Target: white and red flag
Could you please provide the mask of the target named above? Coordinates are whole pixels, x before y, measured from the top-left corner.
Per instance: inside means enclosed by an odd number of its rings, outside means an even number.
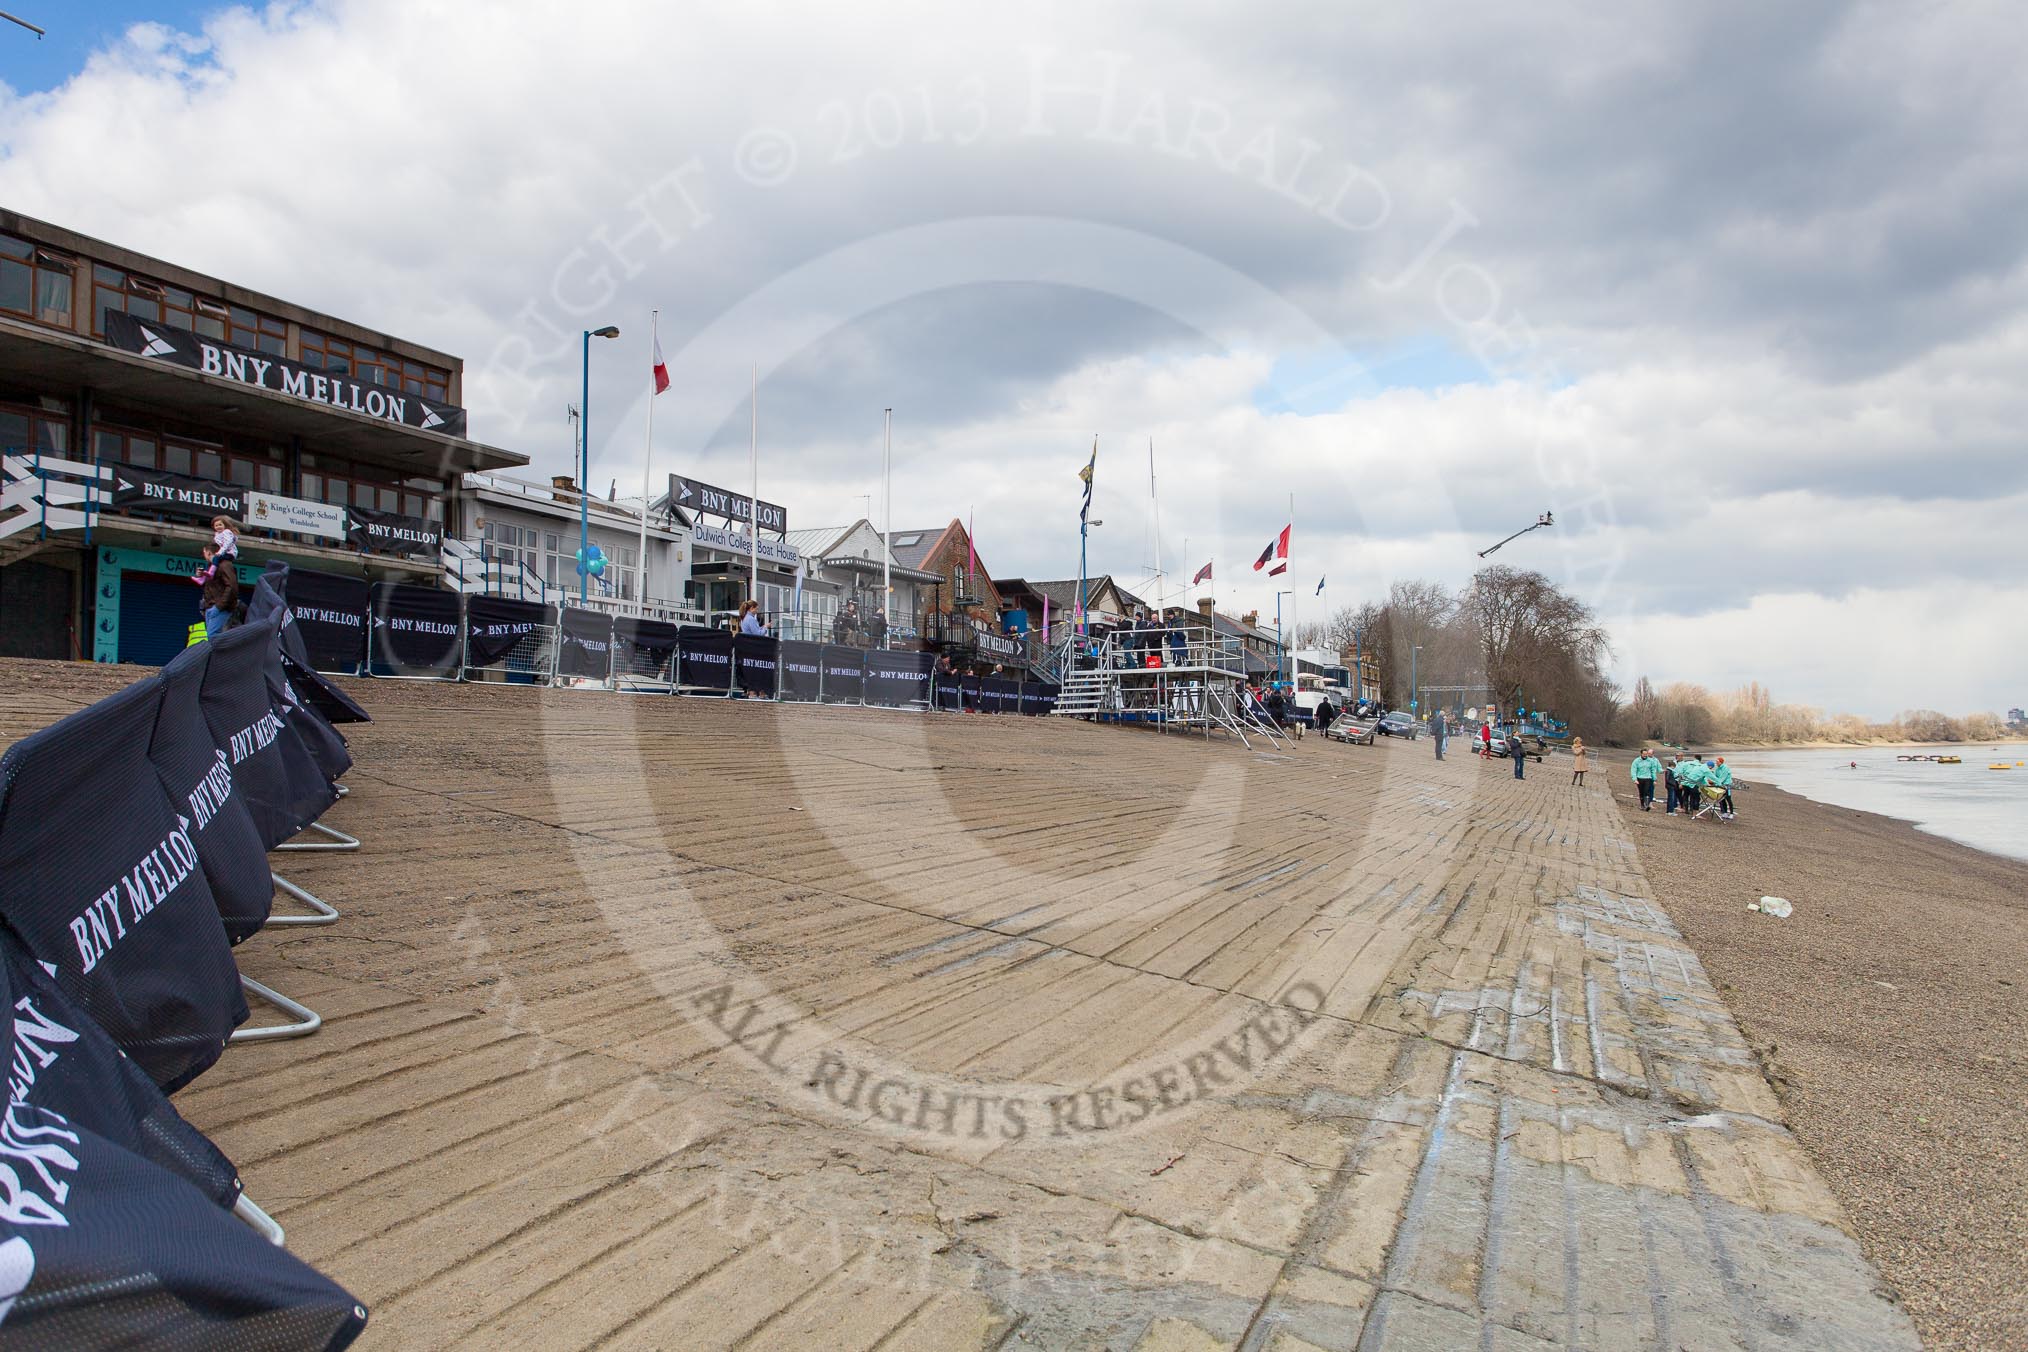
[[[653,348],[653,365],[652,369],[654,393],[659,394],[668,389],[671,383],[669,373],[659,343],[659,334],[654,337]]]
[[[1259,571],[1271,561],[1278,559],[1286,561],[1289,554],[1292,523],[1281,531],[1275,541],[1266,548],[1253,565],[1254,571]],[[1270,571],[1271,576],[1281,573],[1286,567],[1285,561],[1282,565]]]

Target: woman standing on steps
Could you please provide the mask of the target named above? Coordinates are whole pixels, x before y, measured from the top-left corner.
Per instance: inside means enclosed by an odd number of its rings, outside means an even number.
[[[1581,737],[1575,737],[1572,744],[1573,764],[1573,777],[1571,782],[1575,786],[1582,786],[1588,766],[1588,755]]]

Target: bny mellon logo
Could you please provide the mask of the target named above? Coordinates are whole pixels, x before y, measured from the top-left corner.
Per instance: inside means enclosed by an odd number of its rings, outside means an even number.
[[[138,325],[144,340],[141,355],[148,357],[159,357],[175,355],[177,349],[174,345],[144,325]]]
[[[420,426],[422,430],[431,430],[444,425],[445,420],[441,417],[427,403],[419,402],[422,412],[422,419]]]

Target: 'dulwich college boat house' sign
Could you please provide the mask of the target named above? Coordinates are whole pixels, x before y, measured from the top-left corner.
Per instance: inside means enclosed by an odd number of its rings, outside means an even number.
[[[214,341],[185,329],[138,319],[115,310],[105,314],[106,342],[115,348],[224,379],[419,430],[462,438],[466,433],[466,413],[463,409],[346,376],[310,368],[267,354]]]

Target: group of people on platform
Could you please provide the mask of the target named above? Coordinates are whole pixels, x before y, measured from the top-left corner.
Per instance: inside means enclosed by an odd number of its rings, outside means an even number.
[[[1651,811],[1660,785],[1665,794],[1665,815],[1675,815],[1679,808],[1686,814],[1696,813],[1701,800],[1715,799],[1717,816],[1722,820],[1733,820],[1734,806],[1732,797],[1733,773],[1723,757],[1700,758],[1694,754],[1668,756],[1666,764],[1645,747],[1631,765],[1631,775],[1638,792],[1641,811]]]
[[[883,646],[888,636],[889,624],[884,609],[875,609],[870,616],[863,616],[856,600],[847,600],[832,621],[831,641],[838,645],[874,648]]]

